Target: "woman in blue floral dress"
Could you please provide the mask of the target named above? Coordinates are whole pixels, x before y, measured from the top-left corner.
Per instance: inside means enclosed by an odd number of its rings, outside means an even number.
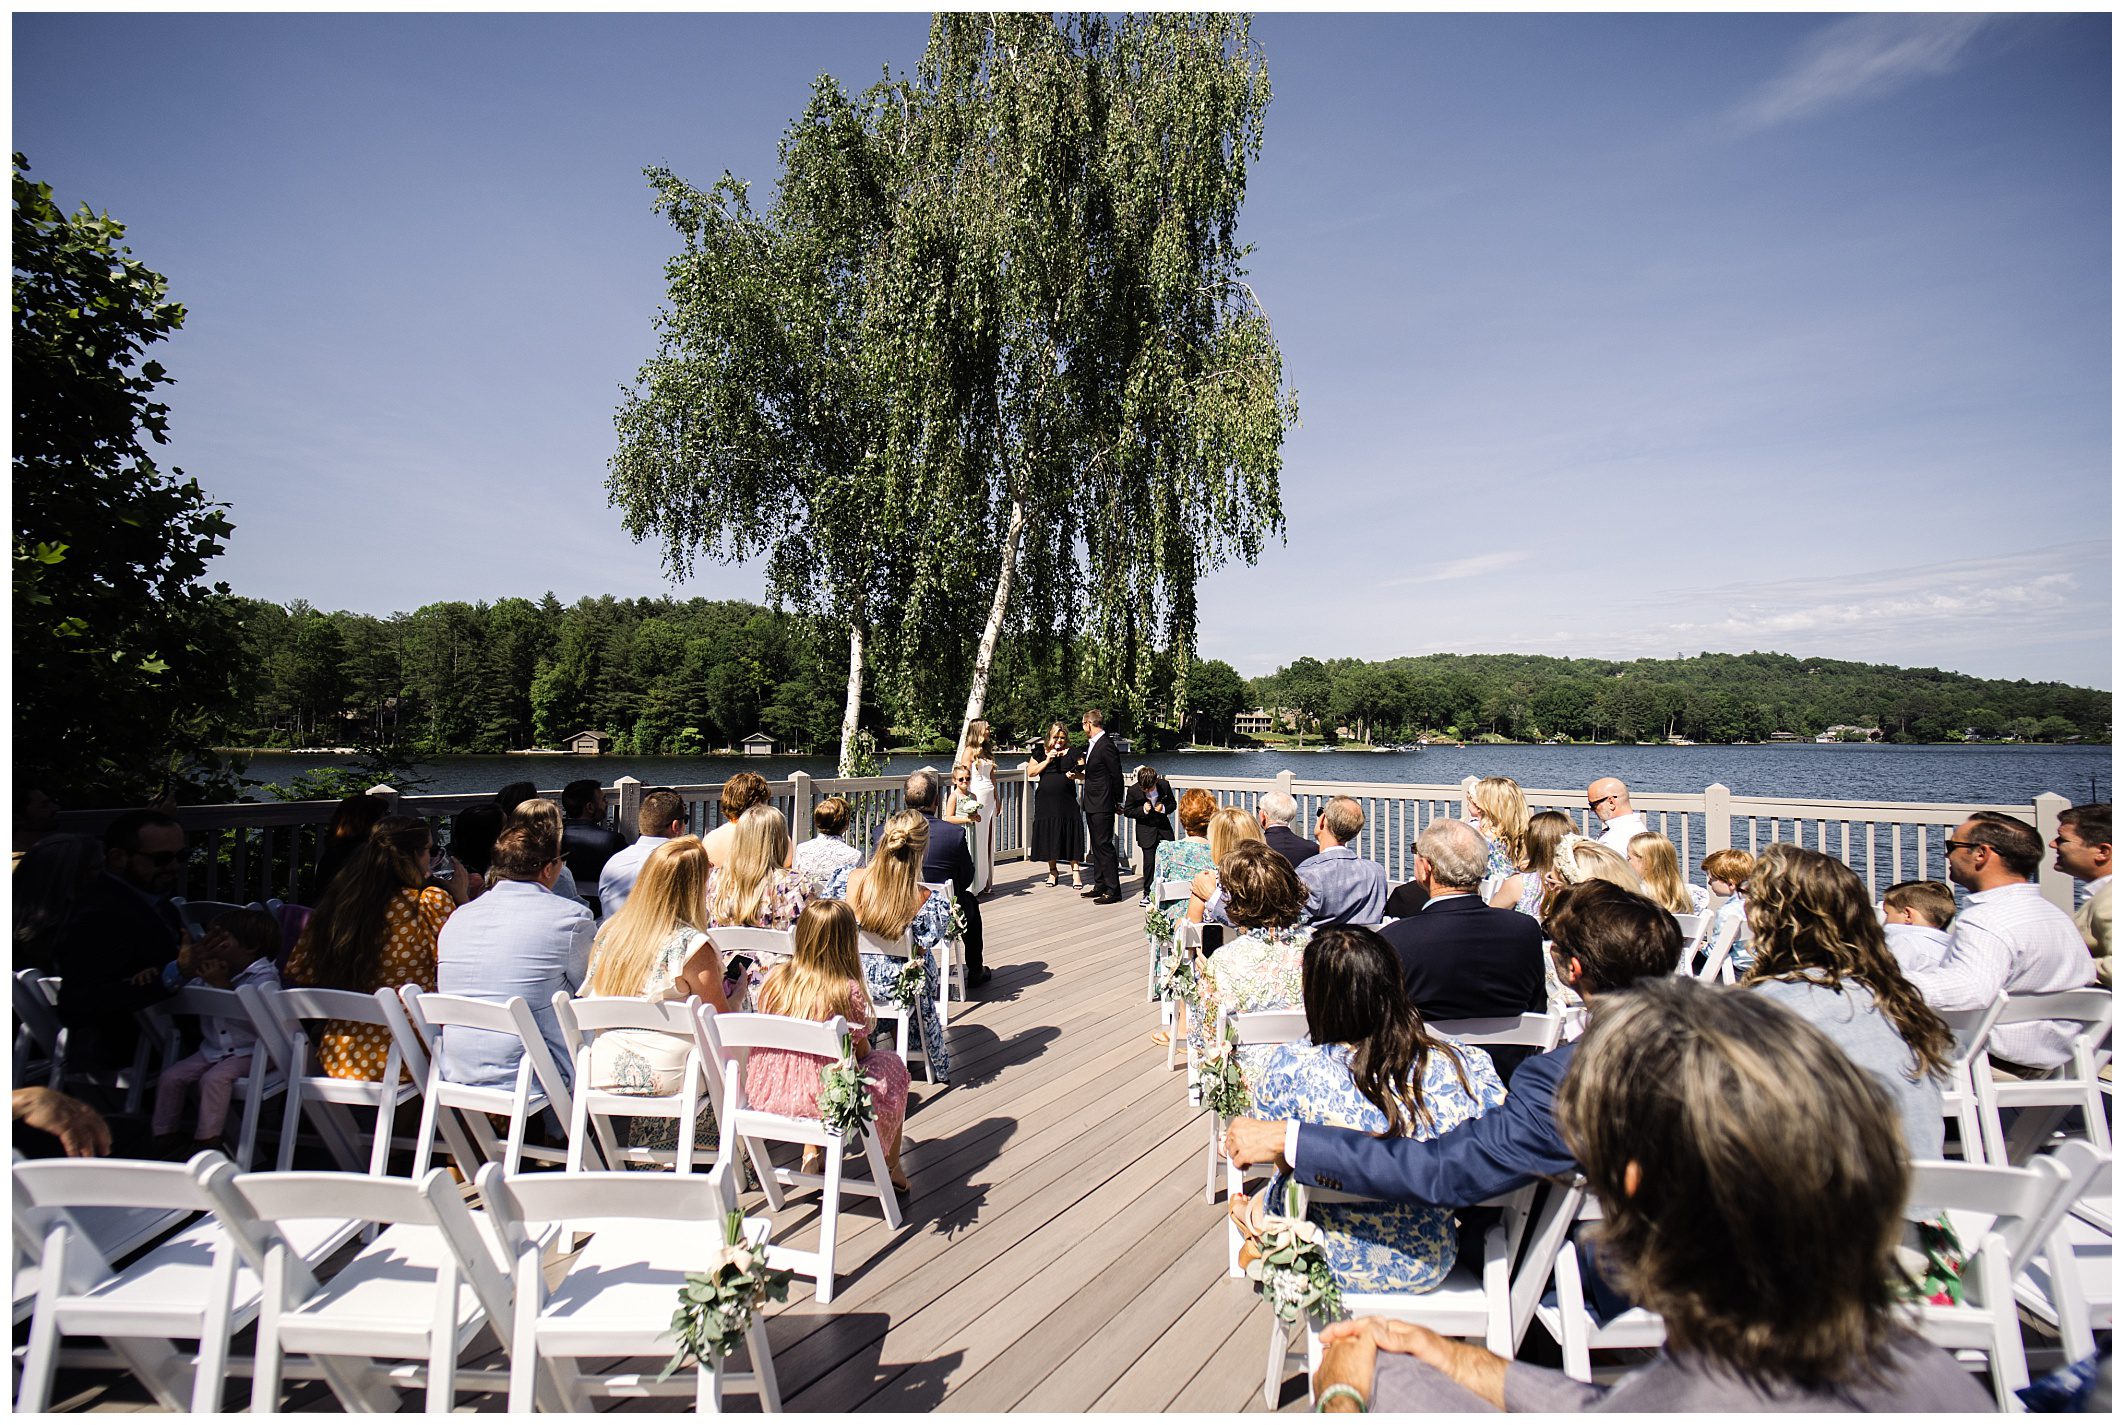
[[[1406,996],[1401,971],[1386,943],[1368,929],[1331,925],[1313,936],[1304,956],[1303,991],[1309,1037],[1270,1049],[1258,1073],[1250,1073],[1256,1116],[1351,1128],[1372,1133],[1429,1140],[1503,1103],[1506,1091],[1485,1051],[1429,1032]],[[1323,1228],[1329,1263],[1344,1290],[1368,1292],[1422,1292],[1439,1286],[1457,1259],[1453,1211],[1418,1203],[1317,1203],[1307,1216]],[[1284,1184],[1280,1175],[1265,1191],[1270,1210],[1282,1211]]]
[[[827,883],[827,897],[848,902],[861,929],[891,941],[909,931],[924,971],[924,990],[916,997],[922,1037],[931,1076],[939,1084],[949,1083],[949,1052],[936,1003],[938,968],[934,949],[950,937],[953,905],[949,899],[931,894],[919,881],[928,839],[928,822],[918,811],[901,810],[886,821],[868,867],[836,869]],[[897,983],[908,961],[866,950],[861,956],[867,989],[875,1005],[903,1005]]]

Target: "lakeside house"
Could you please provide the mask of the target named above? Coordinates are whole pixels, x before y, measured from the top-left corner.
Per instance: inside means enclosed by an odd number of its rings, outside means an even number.
[[[1884,734],[1881,728],[1841,724],[1836,724],[1829,727],[1814,739],[1818,743],[1831,743],[1857,741],[1874,742],[1883,740]]]
[[[565,751],[573,754],[592,756],[605,754],[613,740],[611,735],[603,731],[583,730],[565,739]]]
[[[775,747],[775,739],[764,732],[756,732],[742,739],[741,744],[743,755],[750,757],[765,757],[773,754]]]

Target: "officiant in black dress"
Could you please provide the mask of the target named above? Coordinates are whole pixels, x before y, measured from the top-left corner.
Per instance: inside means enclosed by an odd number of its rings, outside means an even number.
[[[1058,885],[1058,864],[1065,862],[1070,866],[1073,885],[1082,886],[1078,865],[1084,854],[1084,824],[1073,776],[1081,766],[1081,754],[1071,749],[1063,723],[1054,722],[1041,749],[1027,764],[1027,771],[1036,778],[1030,860],[1049,863],[1049,885]]]

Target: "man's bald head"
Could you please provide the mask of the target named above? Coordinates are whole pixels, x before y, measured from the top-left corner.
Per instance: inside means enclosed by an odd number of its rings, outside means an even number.
[[[1602,777],[1591,782],[1587,789],[1588,808],[1606,823],[1633,811],[1627,786],[1616,777]]]

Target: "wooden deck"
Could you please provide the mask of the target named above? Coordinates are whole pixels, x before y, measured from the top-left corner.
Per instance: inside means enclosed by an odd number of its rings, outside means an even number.
[[[1004,866],[983,905],[992,982],[952,1015],[953,1085],[914,1084],[903,1163],[914,1185],[907,1226],[891,1234],[871,1201],[844,1218],[837,1299],[820,1308],[799,1277],[788,1304],[773,1308],[769,1330],[786,1408],[804,1411],[1258,1411],[1269,1318],[1248,1284],[1225,1277],[1224,1207],[1203,1202],[1207,1126],[1149,1038],[1159,1020],[1145,993],[1146,961],[1133,880],[1125,904],[1101,908],[1019,865]],[[147,1396],[124,1377],[62,1373],[54,1399],[66,1408],[138,1409]],[[776,1240],[814,1244],[817,1200],[807,1193],[776,1216]],[[334,1409],[321,1384],[293,1386],[287,1408]],[[625,1401],[607,1409],[690,1409],[691,1401]],[[464,1397],[460,1409],[500,1410],[501,1396]],[[248,1379],[232,1382],[231,1408],[248,1403]],[[1283,1398],[1303,1407],[1295,1375]],[[754,1409],[750,1397],[733,1396],[730,1409]]]

